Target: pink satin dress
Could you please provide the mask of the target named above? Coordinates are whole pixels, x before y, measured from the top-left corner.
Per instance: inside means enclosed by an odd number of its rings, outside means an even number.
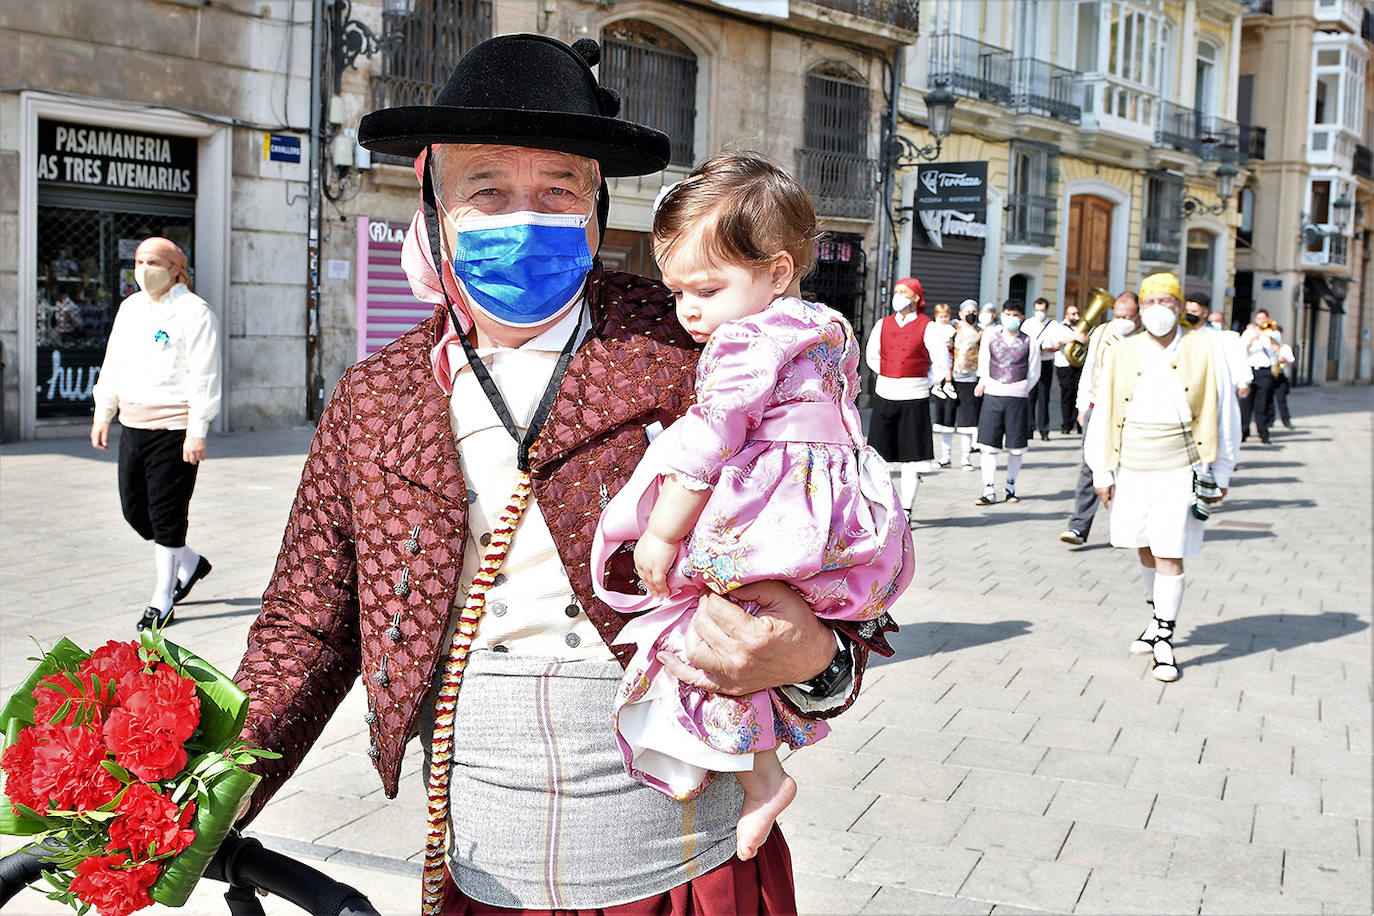
[[[661,650],[683,656],[684,636],[701,595],[708,590],[724,595],[751,581],[782,580],[798,590],[820,618],[860,621],[875,618],[887,610],[911,580],[914,563],[909,526],[883,460],[866,444],[855,403],[859,350],[847,320],[829,308],[790,297],[777,299],[764,312],[722,324],[711,336],[699,361],[696,404],[652,442],[628,483],[606,506],[594,539],[591,562],[595,592],[615,610],[639,615],[627,623],[616,642],[638,646],[621,682],[615,709],[617,736],[629,775],[669,796],[684,800],[698,795],[715,772],[752,770],[752,754],[787,742],[792,748],[812,743],[829,733],[825,722],[798,717],[769,690],[734,698],[682,684],[656,659]],[[667,600],[608,591],[604,578],[607,560],[618,547],[641,537],[666,474],[692,489],[711,488],[711,495],[669,575]]]

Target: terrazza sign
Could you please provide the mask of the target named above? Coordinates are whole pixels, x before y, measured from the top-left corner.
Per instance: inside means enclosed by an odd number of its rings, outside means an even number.
[[[46,183],[191,196],[195,194],[197,143],[195,138],[146,133],[39,119],[38,125],[37,179]]]

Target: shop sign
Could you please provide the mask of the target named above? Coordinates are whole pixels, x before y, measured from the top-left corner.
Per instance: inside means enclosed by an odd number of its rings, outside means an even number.
[[[945,236],[979,239],[987,238],[986,206],[987,162],[938,163],[919,167],[913,204],[920,223],[931,245],[942,249]]]
[[[38,365],[36,393],[39,417],[68,416],[90,416],[92,412],[92,392],[103,362],[104,348],[82,347],[60,348],[40,345],[37,349]]]
[[[40,182],[117,190],[128,190],[193,197],[196,191],[197,140],[193,138],[38,119],[37,177]]]
[[[401,252],[409,222],[360,216],[357,220],[357,265],[355,286],[358,334],[357,357],[362,360],[434,314],[434,305],[416,300],[401,264]]]

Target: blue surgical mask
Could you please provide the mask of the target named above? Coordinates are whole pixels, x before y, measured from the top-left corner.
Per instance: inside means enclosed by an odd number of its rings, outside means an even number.
[[[1021,327],[1022,319],[1015,316],[1005,315],[1001,317],[1001,324],[1004,329],[1009,332],[1015,332]]]
[[[576,302],[593,261],[586,238],[586,226],[591,215],[518,212],[453,220],[454,242],[453,272],[470,303],[493,320],[509,327],[534,327],[557,317]]]

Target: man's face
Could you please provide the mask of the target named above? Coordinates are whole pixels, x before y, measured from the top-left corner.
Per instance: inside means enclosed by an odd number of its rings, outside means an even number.
[[[1044,319],[1047,313],[1048,307],[1048,303],[1044,301],[1038,301],[1033,304],[1034,315],[1039,318]]]
[[[1071,325],[1075,324],[1079,321],[1080,317],[1079,309],[1075,306],[1071,305],[1066,307],[1065,314],[1065,322]]]
[[[1189,317],[1189,325],[1193,327],[1200,327],[1206,319],[1206,311],[1204,307],[1199,301],[1189,299],[1184,303],[1184,314]]]
[[[1131,320],[1135,324],[1139,325],[1139,306],[1137,300],[1132,295],[1123,295],[1115,299],[1113,312],[1114,318],[1123,318]]]
[[[1262,325],[1270,320],[1269,313],[1262,309],[1254,312],[1252,321],[1258,325]]]
[[[1225,317],[1223,313],[1219,311],[1214,311],[1208,314],[1207,319],[1208,323],[1218,328],[1222,328],[1224,325]]]
[[[528,211],[543,213],[590,215],[586,230],[589,249],[594,254],[599,246],[599,231],[595,218],[596,197],[599,184],[594,160],[561,152],[489,144],[445,144],[434,147],[434,169],[436,190],[441,208],[447,217],[444,221],[445,237],[452,251],[452,221],[470,217]]]

